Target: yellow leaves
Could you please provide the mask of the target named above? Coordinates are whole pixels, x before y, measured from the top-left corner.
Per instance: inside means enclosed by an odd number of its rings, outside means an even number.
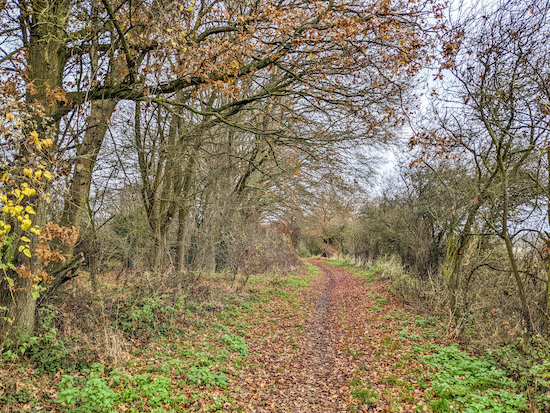
[[[0,236],[7,234],[11,231],[11,225],[4,223],[4,221],[0,221],[0,227],[2,228],[0,231]]]
[[[31,253],[28,245],[21,245],[18,247],[18,251],[21,252],[28,257],[31,258]],[[28,237],[24,236],[20,237],[21,241],[28,243],[32,242],[31,241]]]
[[[30,258],[31,258],[31,253],[29,247],[26,245],[22,245],[18,247],[19,252],[23,252],[23,254]]]
[[[53,159],[46,154],[46,149],[52,147],[55,143],[53,138],[41,139],[46,137],[37,130],[30,129],[26,130],[23,124],[19,124],[18,114],[4,112],[5,119],[4,124],[8,122],[16,122],[9,127],[20,128],[18,132],[25,149],[30,156],[21,159],[27,163],[18,163],[1,162],[2,170],[0,177],[0,213],[4,215],[0,221],[0,245],[7,240],[7,235],[16,232],[12,235],[17,237],[19,244],[14,250],[19,249],[19,257],[25,256],[30,257],[35,255],[35,248],[42,234],[40,227],[34,222],[36,214],[41,212],[35,209],[39,202],[35,197],[38,193],[40,188],[47,188],[43,181],[53,179],[53,171],[48,171],[48,166]],[[63,101],[62,91],[58,90],[51,94],[58,101]],[[42,199],[49,203],[48,193],[44,193]]]
[[[22,222],[21,228],[24,232],[25,231],[31,227],[32,223],[33,222],[29,219],[24,219]]]
[[[192,5],[187,8],[187,11],[192,12],[194,9]],[[183,11],[185,7],[183,4],[181,5],[180,6],[180,11]],[[191,4],[193,4],[193,6],[196,2],[195,0],[191,0]]]
[[[23,194],[28,197],[32,196],[36,194],[36,190],[32,188],[27,187],[23,189],[22,194]]]
[[[41,147],[48,148],[52,146],[53,146],[53,140],[49,138],[41,140],[39,139],[39,135],[37,131],[33,131],[29,134],[32,139],[32,143],[36,144],[36,147],[39,151],[43,148]]]
[[[30,187],[29,183],[25,182],[21,183],[19,187],[11,187],[11,191],[7,188],[10,183],[9,174],[5,173],[2,178],[5,186],[0,189],[0,201],[4,204],[1,208],[1,212],[11,217],[15,221],[21,223],[20,227],[22,231],[26,231],[30,229],[32,225],[32,221],[29,215],[37,215],[32,204],[24,205],[21,204],[25,197],[29,198],[37,194],[36,189]],[[52,178],[51,171],[35,170],[29,167],[23,168],[22,176],[39,179],[45,175],[49,180]],[[0,237],[4,236],[11,231],[12,227],[3,221],[0,221]],[[30,232],[38,235],[41,233],[37,225]],[[20,239],[25,242],[30,242],[29,238],[24,236]],[[30,256],[30,251],[22,251],[26,256]]]

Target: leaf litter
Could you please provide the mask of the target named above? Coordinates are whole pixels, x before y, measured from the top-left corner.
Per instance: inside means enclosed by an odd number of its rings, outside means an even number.
[[[352,271],[321,261],[308,259],[310,270],[299,279],[272,285],[260,278],[230,303],[189,319],[184,337],[155,337],[146,347],[133,353],[124,369],[97,373],[103,382],[115,391],[119,401],[113,402],[111,411],[153,411],[157,412],[202,411],[283,412],[397,412],[464,411],[453,395],[444,401],[439,399],[435,388],[445,383],[434,379],[437,371],[427,355],[450,351],[449,342],[443,337],[439,321],[433,317],[423,318],[394,298],[390,291],[392,282],[355,276]],[[51,411],[67,411],[58,400],[61,375],[37,377],[32,370],[16,367],[19,380],[11,389],[24,386],[28,395],[8,411],[39,411],[40,405]],[[142,381],[141,389],[124,382],[128,379]],[[82,373],[74,372],[74,379],[87,381]],[[482,398],[495,392],[488,388],[486,394],[469,394]],[[459,384],[465,379],[461,376],[452,379]],[[467,411],[516,411],[505,409]],[[312,268],[317,268],[318,277],[313,274]],[[151,375],[138,376],[145,371]]]
[[[323,273],[300,298],[300,306],[293,307],[285,300],[271,301],[265,309],[271,312],[271,323],[267,324],[260,317],[248,342],[252,355],[251,364],[260,366],[255,370],[246,371],[240,378],[242,392],[237,403],[247,412],[313,412],[422,411],[425,403],[426,381],[426,367],[415,357],[403,357],[414,353],[414,349],[427,343],[441,343],[436,334],[429,335],[414,323],[415,316],[409,313],[403,304],[395,301],[388,289],[388,282],[381,281],[363,282],[347,270],[320,261],[311,260]],[[302,330],[294,327],[306,318]],[[312,308],[310,315],[305,310]]]

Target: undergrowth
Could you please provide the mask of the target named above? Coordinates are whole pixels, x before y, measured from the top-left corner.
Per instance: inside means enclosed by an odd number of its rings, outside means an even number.
[[[465,327],[462,335],[454,339],[457,343],[446,346],[431,346],[410,356],[429,366],[430,395],[427,401],[432,412],[493,412],[550,411],[550,345],[547,338],[535,335],[528,338],[521,334],[500,338],[491,345],[491,340],[486,339],[476,320],[471,320]],[[409,304],[419,313],[424,314],[415,321],[416,326],[424,328],[431,325],[449,339],[447,329],[448,315],[440,311],[444,305],[445,295],[435,279],[420,280],[410,274],[393,258],[383,257],[364,267],[357,267],[345,260],[328,262],[348,269],[365,282],[370,283],[375,280],[386,282],[394,297]],[[396,340],[419,341],[422,337],[409,334],[405,328],[397,335]],[[384,300],[374,294],[371,312],[380,313]],[[390,323],[400,316],[396,314],[389,313],[383,317]],[[433,337],[434,332],[425,331]],[[393,346],[389,340],[388,346]]]
[[[431,405],[434,412],[447,412],[458,411],[468,413],[480,413],[484,412],[499,413],[525,411],[527,399],[524,394],[518,394],[519,387],[516,382],[507,377],[506,372],[487,359],[472,357],[467,353],[458,349],[458,345],[454,344],[446,347],[436,347],[426,356],[422,360],[431,368],[431,383],[433,399]]]
[[[225,411],[235,403],[234,393],[238,387],[238,378],[244,368],[249,368],[249,348],[247,343],[250,326],[248,320],[257,316],[259,306],[277,298],[297,302],[297,296],[319,273],[315,267],[308,265],[302,274],[267,274],[250,276],[248,287],[235,290],[229,274],[202,275],[199,281],[182,287],[169,282],[155,284],[143,280],[122,284],[106,279],[97,294],[76,285],[62,295],[63,301],[51,300],[41,305],[35,334],[19,343],[6,343],[0,351],[0,411],[52,411],[85,413],[132,412],[174,413],[188,410]]]

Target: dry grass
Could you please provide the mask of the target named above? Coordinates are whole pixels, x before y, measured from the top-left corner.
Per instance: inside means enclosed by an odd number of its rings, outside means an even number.
[[[445,281],[440,273],[428,273],[420,277],[408,271],[401,265],[398,256],[378,257],[364,267],[364,272],[375,275],[377,279],[392,281],[392,291],[395,296],[419,312],[436,315],[448,325],[449,334],[485,348],[514,343],[526,337],[525,325],[521,303],[518,297],[516,282],[509,271],[497,271],[487,266],[479,266],[479,260],[471,259],[465,261],[457,295],[457,299],[461,312],[461,317],[457,320],[449,313],[449,296]],[[544,272],[524,281],[534,329],[533,334],[543,337],[548,337],[548,322],[542,309],[545,298],[546,284],[539,281],[547,276]],[[506,264],[505,257],[493,257],[491,262],[498,261],[502,267]],[[538,278],[539,282],[532,282]],[[475,271],[470,270],[477,267]]]

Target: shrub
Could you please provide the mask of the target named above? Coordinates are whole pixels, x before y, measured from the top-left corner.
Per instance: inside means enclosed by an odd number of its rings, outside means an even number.
[[[89,377],[81,386],[77,377],[68,375],[63,376],[60,385],[61,392],[58,395],[57,401],[68,408],[70,411],[86,413],[94,412],[103,413],[112,412],[114,404],[116,400],[116,393],[109,386],[104,378],[100,377],[100,373],[104,373],[104,366],[100,364],[95,364],[89,371]]]

